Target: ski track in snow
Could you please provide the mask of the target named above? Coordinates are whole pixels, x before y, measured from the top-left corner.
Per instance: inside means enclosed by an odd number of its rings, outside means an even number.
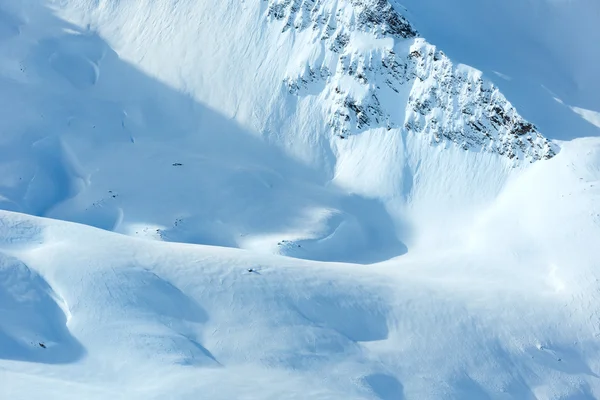
[[[325,129],[322,106],[332,99],[319,82],[310,83],[302,96],[289,95],[283,81],[290,68],[327,64],[327,52],[301,44],[312,39],[312,32],[281,33],[281,24],[266,21],[267,2],[155,2],[0,0],[0,357],[0,398],[123,399],[584,399],[600,398],[600,293],[597,244],[600,240],[600,139],[582,138],[561,142],[561,151],[553,158],[529,164],[447,143],[434,146],[418,134],[378,125],[341,140]],[[525,74],[493,61],[485,65],[473,65],[496,74],[521,106],[523,93],[515,90]],[[405,1],[418,29],[438,40],[448,25],[433,30],[416,2]],[[590,104],[584,93],[557,93],[569,104]],[[354,35],[359,52],[382,44],[367,36]],[[593,124],[595,105],[578,109]],[[526,111],[535,117],[546,96]],[[348,79],[346,89],[359,92],[365,89]],[[301,9],[295,22],[301,26],[305,15]]]

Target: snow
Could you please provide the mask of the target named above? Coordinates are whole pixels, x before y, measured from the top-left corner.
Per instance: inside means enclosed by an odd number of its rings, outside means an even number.
[[[512,182],[468,230],[464,239],[451,247],[416,253],[366,268],[350,264],[324,264],[226,248],[158,242],[132,238],[73,224],[2,211],[3,305],[19,304],[14,313],[3,312],[2,330],[9,339],[22,343],[2,353],[3,395],[24,398],[43,392],[58,397],[195,398],[199,395],[214,398],[397,398],[400,392],[404,398],[560,398],[579,395],[586,399],[598,396],[597,374],[600,349],[596,339],[599,333],[597,252],[591,250],[600,238],[600,193],[598,189],[600,145],[596,139],[571,142],[555,159],[535,165]]]
[[[600,140],[581,124],[562,131],[576,113],[539,112],[547,99],[594,121],[595,104],[586,102],[587,89],[567,96],[560,88],[575,70],[564,69],[543,89],[544,97],[520,83],[532,71],[527,63],[507,70],[490,58],[490,66],[479,64],[488,54],[476,46],[493,36],[468,34],[477,53],[457,53],[454,33],[465,34],[453,25],[432,26],[444,6],[429,15],[407,0],[408,15],[425,38],[456,59],[454,65],[423,39],[386,37],[378,26],[352,31],[345,49],[332,49],[330,43],[356,23],[356,11],[346,1],[324,2],[314,14],[303,3],[290,22],[267,16],[272,1],[184,1],[0,0],[0,389],[1,398],[248,399],[437,399],[504,398],[571,399],[600,397],[600,295],[597,245],[600,239]],[[411,112],[409,97],[424,99],[435,87],[441,100],[424,119],[428,125],[436,118],[442,126],[456,126],[458,105],[481,106],[465,89],[483,74],[462,62],[484,70],[521,112],[524,97],[532,100],[522,113],[552,138],[570,138],[550,145],[561,149],[555,157],[533,157],[527,144],[514,160],[492,147],[431,140],[429,133],[402,128]],[[405,84],[396,92],[384,85],[383,69],[366,70],[393,48],[399,58],[416,47],[438,59],[464,84],[455,98],[437,87],[436,65],[425,57],[418,71],[425,79]],[[391,120],[349,129],[345,139],[334,135],[330,120],[340,106],[336,87],[365,107],[374,92]],[[321,40],[309,24],[314,15],[329,17],[331,39]],[[368,78],[365,84],[341,71],[352,64]],[[488,92],[507,111],[512,106],[497,89]],[[461,8],[470,17],[484,12],[465,0]],[[538,54],[528,35],[521,45]],[[287,85],[305,80],[294,95]]]

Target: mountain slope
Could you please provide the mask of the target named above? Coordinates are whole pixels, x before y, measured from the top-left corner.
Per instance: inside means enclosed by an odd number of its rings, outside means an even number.
[[[78,1],[63,5],[63,14],[78,22],[92,24],[126,58],[177,87],[186,86],[197,99],[227,113],[231,113],[245,126],[264,134],[283,136],[282,140],[330,136],[330,131],[343,137],[350,129],[362,131],[378,127],[406,127],[408,132],[431,134],[438,122],[448,140],[464,146],[490,148],[513,157],[518,155],[514,147],[521,147],[527,159],[539,159],[554,154],[549,144],[512,107],[494,87],[481,79],[481,74],[464,67],[457,71],[443,54],[420,40],[415,41],[418,32],[387,1],[351,1],[329,2],[283,0],[267,2],[253,1],[239,5],[230,1],[218,6],[193,2],[177,3],[170,10],[164,3],[165,19],[154,19],[162,10],[144,2],[135,6],[115,1],[109,9],[94,2]],[[165,65],[161,52],[181,49],[185,64]],[[283,80],[292,94],[305,94],[305,100],[296,102],[281,95]],[[297,121],[302,130],[281,129],[281,121],[291,119]],[[293,152],[314,152],[313,146],[295,142]],[[192,36],[205,38],[208,45],[194,47]],[[464,98],[458,106],[448,99],[459,95]],[[224,60],[218,67],[207,59]],[[309,110],[321,114],[323,119],[310,115]],[[118,43],[123,37],[132,38],[131,42]],[[423,46],[424,60],[417,56]],[[223,15],[223,19],[212,19],[214,14]],[[168,26],[178,26],[177,30],[162,29]],[[419,121],[418,113],[426,116],[425,121]],[[234,22],[239,25],[237,29],[228,29]],[[453,120],[455,125],[445,126],[448,120]],[[325,127],[321,123],[322,119],[330,122]],[[156,29],[144,29],[151,23]],[[310,128],[317,133],[306,133]]]
[[[537,131],[548,120],[525,120],[493,83],[477,70],[453,61],[419,34],[429,32],[423,13],[403,10],[396,2],[365,0],[126,1],[120,0],[0,1],[0,271],[0,398],[66,398],[413,399],[494,398],[567,399],[600,397],[597,244],[600,240],[600,142],[594,137],[554,143]]]
[[[301,32],[305,30],[312,31],[312,42],[323,42],[301,65],[297,76],[289,76],[286,83],[291,93],[311,96],[318,92],[320,98],[331,99],[327,112],[330,116],[328,121],[334,133],[343,138],[352,133],[383,126],[390,130],[399,126],[405,128],[405,133],[423,136],[435,142],[446,140],[460,145],[466,150],[485,150],[520,159],[536,160],[551,157],[556,153],[550,143],[540,135],[532,124],[523,120],[494,86],[482,79],[480,73],[464,66],[455,67],[443,53],[423,40],[411,40],[419,35],[406,19],[397,13],[387,1],[336,3],[338,9],[328,9],[326,4],[308,0],[300,2],[271,2],[266,17],[284,22],[282,34],[291,29]],[[404,110],[398,105],[406,103]]]
[[[19,117],[3,119],[6,180],[3,186],[4,208],[79,222],[123,233],[163,240],[222,245],[312,259],[368,263],[387,259],[430,242],[445,241],[493,200],[507,180],[529,162],[552,157],[558,148],[540,135],[480,73],[465,66],[455,66],[442,53],[418,37],[415,29],[387,3],[355,2],[168,2],[72,1],[50,2],[56,14],[72,22],[55,18],[40,0],[3,4],[5,17],[19,32],[3,40],[5,86],[2,99],[6,112]],[[12,154],[28,162],[15,165]]]
[[[2,331],[19,345],[11,355],[3,346],[0,394],[13,398],[35,398],[42,390],[46,397],[67,398],[240,398],[390,399],[491,398],[596,398],[600,393],[598,378],[600,351],[596,338],[599,333],[597,252],[590,251],[600,239],[599,142],[582,140],[566,145],[558,156],[546,163],[538,163],[500,195],[500,200],[469,232],[463,246],[433,252],[411,253],[398,260],[371,266],[311,262],[224,248],[151,242],[68,223],[1,212],[2,275],[10,277],[0,289],[1,298],[19,306],[12,315],[3,310]],[[37,326],[32,324],[40,310],[52,310]]]

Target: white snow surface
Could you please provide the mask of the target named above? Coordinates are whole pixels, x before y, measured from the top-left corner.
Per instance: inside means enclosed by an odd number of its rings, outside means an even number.
[[[474,35],[479,22],[458,24],[455,15],[482,18],[492,9],[463,0],[453,8],[440,1],[389,3],[377,0],[256,0],[211,2],[202,0],[0,0],[0,398],[106,399],[600,399],[600,139],[594,136],[599,108],[587,91],[600,83],[577,56],[586,39],[562,59],[555,75],[537,74],[531,63],[546,46],[547,31],[531,28],[520,43],[519,62],[506,69],[477,46],[493,40],[502,55],[513,34],[499,35],[496,24]],[[598,8],[582,0],[571,3],[570,14],[585,17],[574,29],[598,36],[588,21]],[[543,79],[542,92],[521,84],[524,76]],[[531,1],[555,13],[564,2]],[[460,38],[468,37],[471,53],[458,53]],[[423,38],[414,34],[392,10],[406,17]],[[577,71],[579,90],[564,92]],[[383,23],[370,11],[385,10]],[[449,21],[438,23],[443,10]]]

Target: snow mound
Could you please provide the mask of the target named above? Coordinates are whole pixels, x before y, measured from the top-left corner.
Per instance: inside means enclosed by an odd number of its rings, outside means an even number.
[[[62,300],[40,276],[17,259],[0,253],[0,298],[2,314],[2,320],[0,324],[0,359],[16,360],[43,363],[67,363],[76,361],[84,354],[81,346],[71,335],[66,327],[67,317],[64,312],[64,304]]]

